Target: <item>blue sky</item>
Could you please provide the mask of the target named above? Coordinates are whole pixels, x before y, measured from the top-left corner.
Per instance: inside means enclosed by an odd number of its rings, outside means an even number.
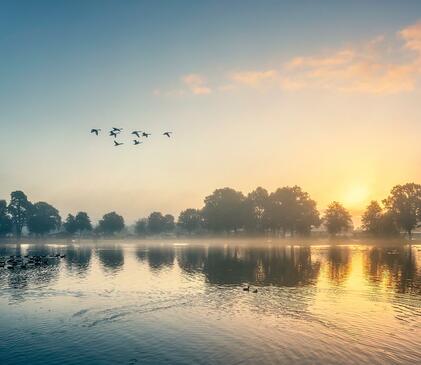
[[[345,87],[352,93],[341,93],[342,84],[327,92],[324,84],[318,83],[302,90],[303,79],[281,79],[299,92],[260,86],[261,79],[276,82],[282,66],[303,56],[305,66],[313,67],[314,60],[348,57],[349,50],[357,50],[359,60],[369,51],[360,45],[380,37],[386,39],[381,58],[399,59],[399,65],[415,67],[416,63],[407,61],[414,53],[401,51],[404,44],[396,34],[421,20],[421,2],[413,1],[114,1],[0,1],[0,85],[1,177],[0,198],[7,198],[11,190],[23,188],[33,200],[45,200],[57,205],[63,215],[78,209],[88,210],[96,219],[110,209],[122,212],[130,222],[156,209],[175,214],[187,206],[199,207],[205,195],[220,186],[232,186],[246,192],[260,184],[270,189],[287,184],[300,184],[323,205],[334,199],[342,200],[360,190],[366,191],[364,199],[379,197],[403,179],[419,179],[412,166],[419,162],[419,147],[411,144],[414,133],[420,131],[418,72],[397,70],[403,79],[396,80],[394,74],[367,87],[366,79]],[[96,140],[88,133],[91,127],[108,128],[115,124],[123,127],[151,130],[154,138],[139,150],[127,149],[116,151],[105,136]],[[388,149],[396,130],[400,149],[410,156],[403,168],[389,169],[391,153]],[[384,165],[375,175],[362,173],[348,187],[349,175],[332,155],[339,156],[344,165],[367,172]],[[314,180],[318,164],[328,174],[315,185]],[[175,131],[173,141],[163,140],[159,134],[166,129]],[[362,136],[360,153],[350,153],[350,148]],[[318,148],[318,159],[308,158],[310,149]],[[330,88],[335,70],[328,70]],[[238,83],[254,87],[238,89]],[[339,182],[332,186],[334,176],[339,176]]]

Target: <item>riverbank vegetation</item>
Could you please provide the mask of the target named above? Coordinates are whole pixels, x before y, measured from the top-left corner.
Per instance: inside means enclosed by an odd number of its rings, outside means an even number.
[[[324,231],[331,235],[335,235],[350,231],[353,227],[350,213],[343,205],[335,201],[329,204],[321,216],[315,200],[298,186],[287,186],[270,193],[260,186],[246,195],[231,188],[218,189],[204,199],[204,205],[201,209],[189,208],[182,211],[176,220],[173,215],[154,211],[147,217],[141,218],[136,222],[131,233],[141,237],[153,235],[172,234],[199,235],[225,233],[242,233],[252,235],[292,236],[296,235],[305,236],[315,230]],[[88,213],[84,212],[69,214],[63,222],[58,210],[46,202],[31,202],[23,191],[15,191],[11,193],[9,204],[4,200],[0,200],[0,237],[15,237],[19,239],[23,233],[36,237],[52,234],[70,237],[75,236],[112,236],[123,232],[130,234],[123,217],[115,212],[106,213],[94,228]],[[402,232],[410,235],[421,224],[421,185],[412,183],[394,186],[390,193],[381,203],[372,200],[362,217],[362,228],[365,233],[374,236],[397,236]]]

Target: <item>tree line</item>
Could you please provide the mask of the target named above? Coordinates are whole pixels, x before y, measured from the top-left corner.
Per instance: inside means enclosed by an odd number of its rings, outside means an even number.
[[[328,205],[322,216],[317,208],[316,202],[298,186],[287,186],[270,193],[260,186],[246,195],[231,188],[218,189],[204,199],[204,206],[200,209],[189,208],[181,212],[177,220],[170,214],[165,215],[160,212],[153,212],[147,217],[138,220],[133,228],[137,236],[142,236],[180,232],[189,234],[218,233],[234,233],[241,231],[250,234],[271,234],[275,236],[298,235],[309,235],[312,230],[321,226],[332,236],[353,229],[351,213],[341,204],[335,201]],[[20,239],[24,227],[32,236],[41,236],[53,232],[61,232],[69,236],[80,235],[113,235],[125,229],[124,218],[115,212],[106,213],[94,228],[87,212],[79,212],[74,215],[70,213],[63,222],[58,210],[46,202],[32,203],[22,191],[15,191],[11,193],[9,204],[4,200],[0,200],[0,236],[13,235]],[[382,201],[382,205],[374,201],[368,206],[362,218],[363,231],[373,235],[380,236],[398,235],[401,230],[410,234],[421,223],[421,185],[412,183],[394,186],[387,198]]]

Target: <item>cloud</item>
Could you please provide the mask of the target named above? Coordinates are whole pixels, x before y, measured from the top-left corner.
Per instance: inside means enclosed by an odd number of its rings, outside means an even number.
[[[184,95],[188,94],[205,95],[215,92],[223,93],[235,91],[245,87],[254,88],[263,86],[271,88],[277,88],[289,92],[309,89],[314,90],[324,90],[337,92],[375,94],[379,95],[400,93],[413,91],[417,86],[418,80],[421,74],[421,20],[398,31],[396,39],[387,39],[382,35],[367,41],[330,51],[311,55],[293,57],[277,68],[250,70],[241,70],[232,72],[212,90],[208,85],[205,77],[199,74],[193,73],[182,76],[181,81],[184,87],[171,92],[163,92],[158,89],[155,95]]]
[[[181,80],[188,89],[195,95],[202,95],[209,94],[213,91],[207,86],[206,81],[206,79],[202,76],[198,74],[195,74],[191,73],[193,74],[184,75],[181,79]]]
[[[267,70],[265,71],[244,71],[232,73],[231,78],[234,82],[251,86],[255,86],[265,81],[269,81],[274,80],[278,78],[278,71],[274,70]]]
[[[307,89],[374,94],[391,94],[411,91],[415,89],[421,70],[421,21],[399,31],[397,41],[401,42],[400,46],[395,40],[387,41],[383,35],[379,36],[363,43],[320,54],[294,57],[283,64],[278,70],[274,69],[236,72],[231,74],[231,79],[236,85],[251,86],[256,86],[268,81],[275,81],[283,91],[295,91]]]
[[[405,48],[419,53],[420,58],[421,56],[421,21],[417,22],[419,23],[414,24],[403,29],[398,33],[405,42]]]

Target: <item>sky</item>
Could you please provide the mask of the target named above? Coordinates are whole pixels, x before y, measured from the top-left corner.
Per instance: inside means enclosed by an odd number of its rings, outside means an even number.
[[[82,210],[88,212],[95,221],[108,211],[118,211],[129,224],[155,210],[176,215],[187,207],[201,208],[205,197],[218,188],[229,186],[246,193],[261,185],[270,191],[283,186],[299,185],[316,200],[321,211],[333,200],[342,202],[357,218],[371,199],[384,199],[393,185],[421,181],[421,83],[421,1],[417,1],[228,1],[0,1],[0,199],[9,199],[10,191],[23,190],[32,201],[47,201],[58,208],[62,216]],[[141,146],[133,146],[128,132],[135,129],[153,133]],[[113,126],[125,128],[119,140],[125,145],[116,148],[106,131]],[[103,129],[99,138],[89,133],[93,127]],[[161,134],[168,130],[174,132],[170,140]]]

